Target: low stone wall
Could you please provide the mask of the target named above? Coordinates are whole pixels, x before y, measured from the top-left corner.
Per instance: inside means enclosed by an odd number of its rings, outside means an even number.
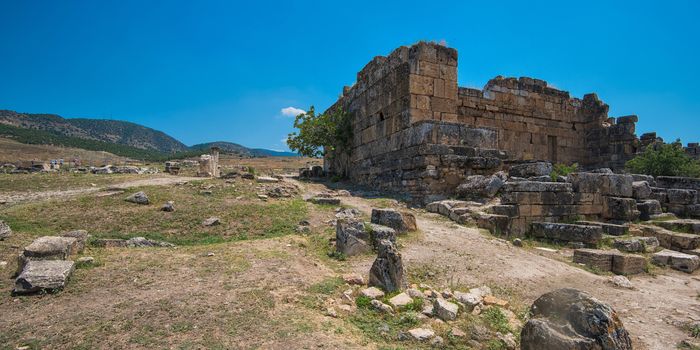
[[[682,217],[700,218],[700,179],[696,178],[660,176],[655,179],[652,189],[651,198],[658,200],[664,210]]]

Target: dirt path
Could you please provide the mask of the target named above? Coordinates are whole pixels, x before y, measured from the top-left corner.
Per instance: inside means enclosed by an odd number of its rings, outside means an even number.
[[[697,273],[690,275],[666,269],[656,276],[642,275],[630,278],[636,289],[630,290],[615,288],[609,283],[610,277],[593,274],[564,262],[562,252],[553,253],[530,249],[517,248],[507,242],[482,233],[478,229],[457,225],[438,215],[417,211],[418,226],[424,235],[419,241],[408,241],[401,250],[408,270],[413,266],[429,265],[439,271],[445,271],[439,278],[443,280],[445,287],[452,283],[472,286],[489,285],[507,288],[528,305],[542,294],[559,288],[570,287],[586,291],[603,301],[610,303],[619,314],[632,336],[636,349],[672,349],[688,335],[671,323],[681,321],[700,320],[700,278]],[[343,197],[341,203],[358,208],[367,215],[372,211],[371,201],[357,197]],[[369,270],[373,259],[353,260],[353,268],[357,273],[364,274]],[[309,191],[324,191],[326,186],[317,184],[305,184]]]
[[[9,205],[26,202],[30,202],[47,200],[61,198],[71,198],[80,195],[99,192],[108,189],[118,189],[122,190],[134,187],[149,186],[167,186],[194,180],[201,180],[201,178],[189,177],[164,176],[160,177],[128,181],[116,184],[99,187],[95,186],[76,189],[47,191],[37,191],[5,192],[0,194],[0,204]]]

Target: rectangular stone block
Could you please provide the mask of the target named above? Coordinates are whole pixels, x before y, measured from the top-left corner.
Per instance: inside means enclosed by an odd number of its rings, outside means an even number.
[[[574,249],[573,261],[574,263],[583,264],[593,269],[603,272],[607,272],[612,270],[613,257],[614,253],[608,251],[596,249]]]
[[[572,185],[569,183],[547,182],[523,181],[518,181],[516,182],[508,182],[504,187],[503,191],[514,192],[572,192]]]
[[[538,238],[543,238],[553,240],[569,242],[580,242],[593,245],[598,243],[602,237],[602,229],[596,226],[556,223],[544,222],[533,222],[531,225],[531,236]]]
[[[613,255],[612,264],[612,272],[616,274],[627,275],[637,274],[641,273],[645,271],[646,264],[646,260],[643,256],[631,254],[625,254],[619,253]]]
[[[603,211],[602,215],[604,219],[609,219],[627,221],[635,221],[639,216],[639,212],[637,209],[636,201],[632,198],[606,197],[603,198]]]
[[[657,253],[652,256],[652,262],[657,265],[666,266],[671,266],[671,268],[688,273],[692,273],[700,267],[700,257],[695,255],[687,254],[667,249]]]

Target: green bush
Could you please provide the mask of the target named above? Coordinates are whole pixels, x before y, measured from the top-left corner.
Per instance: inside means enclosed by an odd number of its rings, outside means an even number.
[[[553,170],[550,174],[552,181],[556,181],[559,175],[560,176],[566,176],[570,174],[571,173],[577,172],[579,167],[578,163],[574,163],[571,165],[567,165],[562,163],[558,163],[553,166]]]
[[[292,133],[288,135],[287,143],[290,149],[297,152],[301,155],[311,157],[321,157],[327,154],[328,151],[333,151],[340,150],[348,152],[352,141],[352,128],[350,115],[341,108],[337,108],[322,114],[316,114],[313,106],[311,106],[308,112],[297,115],[293,126],[298,129],[298,133]]]
[[[645,151],[626,163],[627,170],[633,173],[645,174],[655,176],[675,176],[700,177],[700,163],[687,155],[679,141],[669,144],[657,144],[649,146]]]

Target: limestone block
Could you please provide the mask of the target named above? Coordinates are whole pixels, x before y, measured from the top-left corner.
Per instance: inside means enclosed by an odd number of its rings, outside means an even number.
[[[646,267],[646,260],[643,256],[631,254],[625,254],[619,253],[614,255],[613,254],[612,265],[612,272],[616,274],[626,275],[637,274],[644,272]]]
[[[551,173],[553,168],[551,162],[536,162],[532,163],[528,163],[512,166],[509,170],[509,176],[522,177],[547,176]]]
[[[635,221],[639,216],[639,212],[637,209],[636,201],[631,198],[623,198],[606,196],[603,200],[603,211],[602,216],[606,219],[622,220],[627,221]]]
[[[561,241],[572,242],[581,242],[587,244],[596,244],[602,237],[602,228],[598,226],[555,223],[542,222],[533,222],[531,225],[531,236],[538,238],[542,238]]]
[[[595,249],[574,249],[573,262],[576,263],[583,264],[591,268],[604,272],[611,271],[612,269],[613,258],[614,252],[610,251]]]
[[[680,189],[667,189],[668,202],[671,204],[681,204],[685,205],[690,204],[695,204],[696,200],[697,192],[696,190]]]
[[[652,192],[651,187],[647,181],[634,181],[633,184],[633,197],[638,200],[641,200],[646,199],[650,197]]]
[[[700,267],[700,257],[695,255],[691,255],[667,249],[657,253],[652,256],[652,263],[663,266],[669,265],[671,268],[688,273],[692,273]]]
[[[14,293],[22,294],[38,292],[44,290],[50,291],[59,290],[64,288],[69,278],[74,270],[74,262],[66,260],[42,260],[40,261],[29,261],[16,279],[15,284]]]
[[[650,200],[645,200],[637,203],[637,208],[640,213],[639,220],[651,220],[652,216],[662,214],[662,209],[661,205],[658,200],[648,199]]]

